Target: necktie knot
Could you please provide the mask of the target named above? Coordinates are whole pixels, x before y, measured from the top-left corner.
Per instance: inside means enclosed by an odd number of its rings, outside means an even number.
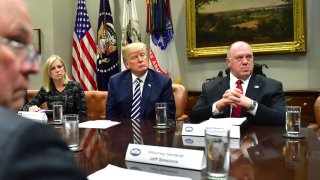
[[[243,92],[242,83],[243,83],[242,80],[238,79],[240,80],[237,80],[236,84],[236,88],[240,89],[241,91],[242,92]]]
[[[135,81],[135,83],[136,85],[140,83],[141,81],[141,79],[140,78],[136,78]]]
[[[240,80],[237,80],[236,85],[237,83],[237,86],[243,85],[241,84],[243,83],[242,80],[238,79]]]

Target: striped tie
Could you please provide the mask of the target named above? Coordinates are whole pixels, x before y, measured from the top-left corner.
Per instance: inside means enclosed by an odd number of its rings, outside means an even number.
[[[141,81],[138,77],[135,81],[135,86],[133,96],[132,106],[131,113],[131,119],[140,119],[140,107],[141,99],[140,82]]]
[[[132,119],[132,123],[133,135],[133,140],[134,144],[143,144],[143,140],[142,136],[140,123],[140,119]]]

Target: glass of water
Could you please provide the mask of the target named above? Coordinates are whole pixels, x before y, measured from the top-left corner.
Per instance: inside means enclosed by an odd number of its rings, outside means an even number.
[[[58,124],[62,124],[63,122],[63,106],[62,102],[58,101],[52,103],[53,115],[53,123]]]
[[[226,128],[221,128],[207,127],[205,130],[205,149],[207,164],[207,175],[208,179],[215,179],[217,178],[228,179],[229,170],[230,164],[230,152],[229,148],[230,144],[230,130]]]
[[[298,137],[300,133],[300,124],[301,110],[301,106],[286,106],[286,133],[288,137]]]
[[[64,114],[65,132],[65,137],[68,143],[68,146],[71,151],[76,151],[80,148],[79,133],[79,124],[78,115],[76,114],[66,114],[65,116]]]

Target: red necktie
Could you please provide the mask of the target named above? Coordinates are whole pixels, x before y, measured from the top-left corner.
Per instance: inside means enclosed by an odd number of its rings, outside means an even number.
[[[236,107],[234,107],[232,108],[232,112],[231,117],[241,117],[242,109],[242,107],[240,106]],[[235,83],[238,85],[235,87],[241,90],[242,93],[243,91],[243,89],[241,84],[243,83],[240,79]]]

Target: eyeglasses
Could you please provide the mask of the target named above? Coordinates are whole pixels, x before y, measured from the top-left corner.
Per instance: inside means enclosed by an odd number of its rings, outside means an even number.
[[[51,67],[50,70],[52,71],[57,69],[60,70],[65,66],[62,65],[58,65],[55,67]]]
[[[0,36],[0,43],[2,43],[8,46],[14,53],[19,59],[22,59],[26,61],[27,63],[34,64],[36,63],[41,64],[42,58],[41,60],[41,56],[37,51],[37,50],[32,47],[29,46],[16,41],[5,38]]]

